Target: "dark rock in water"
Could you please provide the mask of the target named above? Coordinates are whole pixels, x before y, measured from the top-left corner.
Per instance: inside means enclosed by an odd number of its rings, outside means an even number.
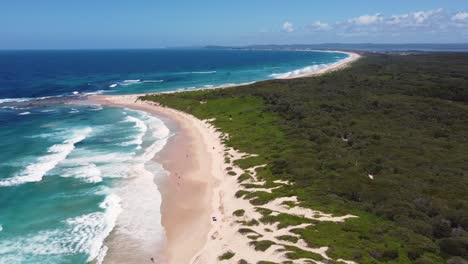
[[[87,96],[79,95],[69,95],[67,96],[58,96],[44,97],[35,99],[33,98],[29,100],[25,101],[16,101],[0,103],[0,108],[4,108],[23,109],[35,107],[41,107],[59,105],[66,104],[72,101],[76,102],[85,100]]]

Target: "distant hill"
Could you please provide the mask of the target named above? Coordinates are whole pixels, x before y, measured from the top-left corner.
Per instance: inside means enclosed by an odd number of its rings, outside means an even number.
[[[326,50],[350,50],[373,51],[383,52],[386,51],[458,51],[468,51],[468,43],[440,44],[381,44],[365,43],[355,44],[333,43],[325,43],[321,44],[302,44],[280,45],[260,45],[238,46],[207,46],[204,48],[213,49],[267,49],[282,50],[303,49]]]

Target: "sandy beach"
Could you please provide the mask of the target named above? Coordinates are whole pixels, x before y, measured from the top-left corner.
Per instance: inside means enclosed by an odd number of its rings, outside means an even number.
[[[175,135],[170,138],[166,147],[153,158],[170,173],[166,180],[161,183],[159,187],[162,197],[161,211],[162,215],[162,223],[166,232],[167,242],[163,250],[163,256],[156,257],[157,263],[189,263],[190,259],[202,248],[206,241],[206,235],[211,228],[212,204],[212,196],[214,187],[218,184],[219,178],[215,177],[223,174],[223,160],[221,143],[214,129],[210,129],[207,124],[191,116],[172,109],[162,107],[146,102],[137,101],[137,95],[125,95],[121,96],[92,96],[90,99],[104,105],[118,106],[138,110],[145,111],[162,119]]]
[[[344,51],[328,51],[331,52],[338,52],[343,53],[349,55],[349,57],[332,64],[328,65],[327,66],[320,69],[308,72],[298,74],[282,78],[283,79],[291,79],[296,78],[309,77],[316,76],[331,72],[342,69],[348,66],[355,61],[356,61],[362,56],[358,54],[359,53]]]
[[[277,251],[281,246],[273,246],[264,252],[255,250],[246,237],[237,231],[243,226],[233,212],[237,210],[245,210],[241,220],[259,219],[261,216],[253,205],[247,200],[236,198],[234,194],[244,188],[235,177],[229,175],[227,171],[232,171],[239,175],[246,172],[253,176],[247,183],[257,184],[258,188],[249,191],[259,190],[269,192],[273,189],[288,186],[288,182],[276,181],[274,188],[267,189],[263,187],[265,183],[255,177],[256,170],[263,165],[243,170],[234,165],[234,161],[250,155],[246,153],[240,153],[233,149],[227,149],[222,143],[222,138],[228,136],[220,133],[210,124],[210,120],[200,120],[188,114],[172,109],[160,106],[156,103],[138,100],[138,94],[112,96],[96,95],[88,97],[90,101],[104,105],[116,106],[148,112],[164,121],[174,134],[162,151],[155,155],[154,160],[161,164],[170,173],[166,180],[157,183],[162,196],[161,220],[166,232],[166,242],[163,249],[155,249],[155,254],[162,253],[155,257],[156,263],[180,264],[185,263],[219,263],[218,257],[227,251],[238,252],[231,260],[236,262],[243,259],[254,263],[261,260],[278,262],[287,260],[284,252]],[[283,201],[297,202],[295,197],[277,199],[263,206],[277,213],[289,213],[320,221],[340,222],[355,216],[347,215],[338,217],[298,206],[288,207],[283,205]],[[279,230],[275,225],[261,223],[252,230],[274,242],[279,235],[293,235],[288,228]],[[352,53],[349,58],[341,62],[334,64],[314,75],[343,68],[359,58],[358,54]],[[301,240],[293,245],[320,255],[326,259],[330,259],[326,253],[327,248],[309,248]],[[225,164],[224,156],[229,156],[231,161]],[[285,245],[291,242],[278,241]],[[274,230],[273,234],[263,231]]]

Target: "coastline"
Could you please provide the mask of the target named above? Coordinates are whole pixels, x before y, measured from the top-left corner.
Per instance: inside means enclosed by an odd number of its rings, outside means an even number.
[[[169,94],[186,92],[195,91],[200,91],[218,89],[222,89],[247,86],[253,84],[257,82],[265,81],[269,81],[277,79],[291,79],[308,77],[319,76],[328,73],[343,69],[347,67],[362,57],[359,53],[355,52],[347,51],[323,50],[322,52],[333,52],[347,54],[349,57],[346,58],[334,63],[328,64],[324,67],[319,69],[309,70],[304,73],[282,78],[273,78],[264,80],[249,82],[233,84],[225,84],[217,86],[209,87],[204,87],[189,89],[181,89],[170,91],[164,91],[152,93],[145,93],[125,94],[128,95],[141,96],[155,94]],[[89,97],[100,96],[120,96],[118,95],[92,94],[90,93]],[[298,51],[316,51],[314,50],[295,50]],[[307,68],[311,66],[305,67]]]
[[[300,74],[293,76],[282,78],[279,79],[290,79],[308,77],[317,76],[346,68],[347,67],[352,63],[356,61],[360,58],[361,58],[361,55],[355,52],[343,51],[335,51],[331,50],[329,51],[320,51],[323,52],[334,52],[347,54],[349,57],[345,59],[339,61],[328,65],[327,66],[317,70]]]
[[[161,213],[162,217],[161,221],[166,233],[166,243],[162,249],[155,249],[155,253],[162,251],[162,256],[155,256],[156,263],[166,263],[170,264],[183,263],[189,263],[190,259],[203,247],[207,239],[206,235],[211,228],[212,200],[212,193],[219,180],[216,176],[222,174],[224,161],[222,153],[223,149],[217,133],[214,129],[209,127],[206,123],[191,116],[175,110],[158,106],[148,102],[137,101],[137,95],[105,96],[90,96],[90,100],[103,105],[123,107],[146,112],[162,119],[174,134],[161,152],[157,153],[153,159],[162,165],[169,174],[166,179],[156,183],[162,195]]]
[[[94,95],[87,97],[91,102],[111,106],[115,106],[144,111],[161,119],[174,133],[162,151],[156,154],[153,160],[161,164],[169,174],[164,181],[156,183],[161,193],[162,198],[161,211],[161,221],[166,233],[166,243],[162,249],[155,248],[155,254],[162,252],[162,256],[155,256],[156,263],[178,264],[183,263],[217,263],[219,256],[234,245],[244,255],[250,255],[251,260],[287,260],[282,253],[270,252],[258,252],[252,249],[248,244],[243,243],[245,238],[237,232],[239,227],[231,212],[242,208],[247,212],[244,218],[258,218],[259,216],[254,207],[246,200],[236,198],[234,194],[242,188],[236,177],[229,176],[227,168],[231,166],[238,176],[245,172],[232,164],[233,161],[250,154],[239,153],[232,149],[226,149],[221,141],[222,135],[207,121],[199,120],[191,115],[150,102],[137,100],[142,94],[132,94],[130,95]],[[351,53],[349,57],[315,72],[291,77],[298,78],[314,76],[341,69],[360,58],[359,54]],[[309,215],[312,220],[340,222],[353,216],[349,215],[336,217],[307,209],[295,207],[298,214]],[[327,259],[326,248],[320,248],[312,251]],[[287,208],[283,208],[275,203],[270,205],[272,210],[288,212]],[[255,167],[249,170],[257,184],[263,182],[255,180]],[[231,163],[225,163],[224,155],[229,155]],[[197,88],[197,90],[205,90],[228,87]],[[280,187],[289,184],[285,182],[276,182]],[[217,218],[216,222],[211,220],[213,216]],[[177,93],[183,91],[174,91],[169,93]],[[289,232],[284,230],[280,233]],[[268,226],[271,230],[275,228]]]

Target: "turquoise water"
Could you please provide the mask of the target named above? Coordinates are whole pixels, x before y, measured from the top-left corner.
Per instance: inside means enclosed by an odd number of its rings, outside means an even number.
[[[163,148],[171,132],[161,120],[144,113],[123,108],[79,105],[45,104],[35,105],[36,98],[70,98],[95,93],[118,94],[176,90],[215,86],[291,76],[313,70],[347,57],[340,53],[276,51],[180,50],[152,50],[148,51],[24,51],[0,52],[0,161],[0,263],[85,263],[91,261],[101,262],[105,257],[110,233],[127,241],[134,241],[136,248],[152,248],[164,240],[164,230],[160,223],[159,207],[161,198],[154,180],[165,177],[166,173],[161,166],[150,159]],[[143,250],[142,254],[152,254]]]
[[[27,110],[30,114],[18,116],[18,110],[1,110],[0,118],[9,122],[0,122],[0,136],[4,139],[0,143],[1,176],[0,185],[1,212],[0,217],[0,263],[84,263],[97,257],[102,250],[103,242],[117,222],[117,217],[122,211],[121,199],[132,202],[131,197],[117,192],[118,182],[131,176],[132,171],[141,173],[142,167],[154,154],[155,149],[164,144],[169,132],[162,122],[143,113],[117,108],[108,107],[104,108],[83,106],[57,106]],[[148,207],[157,206],[161,199],[156,196]],[[158,228],[159,216],[157,211],[152,222]],[[153,176],[161,176],[162,170],[152,170]],[[156,232],[152,237],[161,240],[163,234]],[[145,234],[152,235],[146,229]],[[142,232],[136,229],[131,232]]]

